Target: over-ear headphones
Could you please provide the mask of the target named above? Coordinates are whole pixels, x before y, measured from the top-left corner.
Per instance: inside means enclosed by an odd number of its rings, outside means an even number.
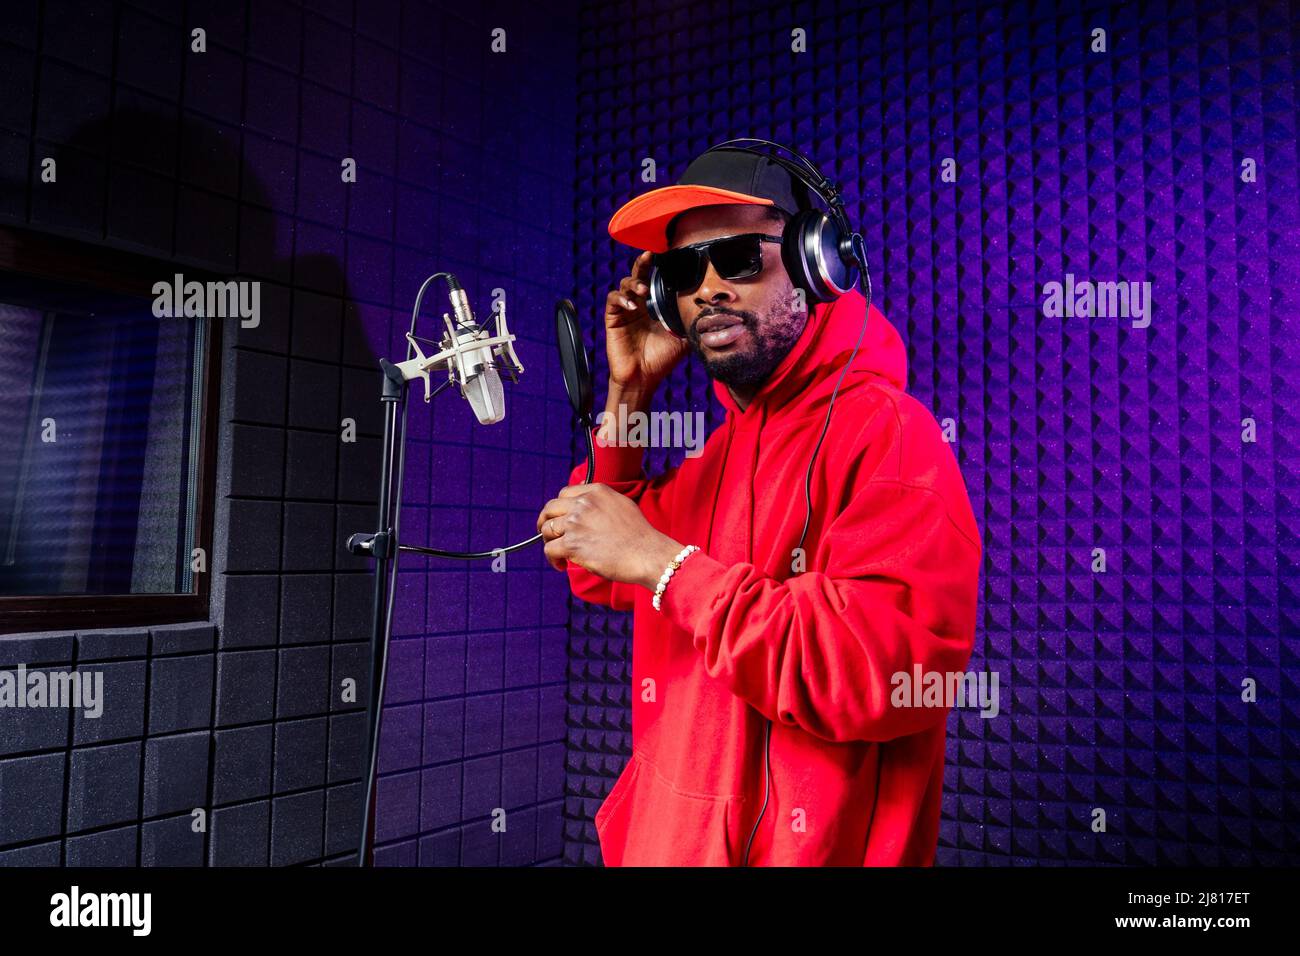
[[[795,287],[803,292],[808,307],[835,299],[851,290],[857,283],[859,270],[862,266],[862,238],[850,226],[839,189],[799,152],[771,141],[749,137],[742,137],[718,143],[705,152],[728,150],[755,153],[781,166],[825,202],[826,210],[804,209],[797,212],[783,230],[781,248],[782,262]],[[652,267],[648,283],[647,309],[669,332],[686,339],[686,331],[677,306],[677,295],[664,281],[657,267]],[[785,151],[796,159],[797,163],[787,159],[740,143],[753,143]]]

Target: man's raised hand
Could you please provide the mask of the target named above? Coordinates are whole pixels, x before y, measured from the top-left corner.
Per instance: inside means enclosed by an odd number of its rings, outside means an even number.
[[[652,390],[664,379],[689,351],[688,343],[669,332],[649,313],[647,306],[652,253],[646,250],[634,260],[632,270],[607,297],[605,314],[607,354],[611,383],[625,389]]]

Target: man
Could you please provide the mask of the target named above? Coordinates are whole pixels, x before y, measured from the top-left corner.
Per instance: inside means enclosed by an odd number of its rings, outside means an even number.
[[[796,549],[805,523],[805,479],[831,396],[861,331],[866,301],[856,290],[807,312],[782,263],[780,244],[764,241],[758,274],[726,280],[709,259],[697,287],[674,289],[687,340],[675,338],[646,312],[651,252],[643,252],[607,300],[604,319],[610,373],[606,415],[597,432],[593,483],[581,486],[585,461],[537,518],[549,563],[568,573],[575,596],[634,613],[632,680],[633,754],[595,818],[606,865],[930,865],[937,845],[948,705],[916,707],[911,693],[897,694],[900,676],[962,673],[972,652],[981,546],[959,467],[930,412],[904,392],[907,356],[895,328],[872,306],[861,348],[841,384],[810,480],[811,518],[803,550]],[[782,225],[808,201],[798,182],[762,155],[705,153],[676,184],[633,199],[610,220],[613,238],[656,252],[747,233],[781,234]],[[701,358],[728,415],[697,456],[653,479],[642,472],[642,448],[614,446],[617,416],[647,410],[662,379],[692,350]],[[664,586],[665,569],[680,560]]]

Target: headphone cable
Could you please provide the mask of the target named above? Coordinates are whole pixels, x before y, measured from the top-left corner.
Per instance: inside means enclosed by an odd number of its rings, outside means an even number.
[[[805,479],[805,493],[806,515],[797,550],[802,550],[810,524],[811,512],[811,502],[810,485],[815,461],[828,429],[832,411],[842,381],[855,360],[866,331],[871,304],[872,288],[863,242],[856,231],[853,235],[854,256],[863,274],[866,290],[864,316],[857,340],[847,362],[842,370],[833,390],[821,433],[811,455]],[[765,718],[764,766],[765,790],[763,803],[745,848],[742,866],[747,866],[752,843],[768,805],[771,784],[770,761],[770,740],[773,721],[769,718]]]

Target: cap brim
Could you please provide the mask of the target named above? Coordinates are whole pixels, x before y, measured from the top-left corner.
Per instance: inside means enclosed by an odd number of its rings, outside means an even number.
[[[668,248],[666,228],[670,220],[679,213],[698,206],[724,204],[774,205],[773,200],[716,187],[686,184],[663,187],[633,198],[616,211],[609,222],[608,231],[612,238],[635,248],[664,253]]]

